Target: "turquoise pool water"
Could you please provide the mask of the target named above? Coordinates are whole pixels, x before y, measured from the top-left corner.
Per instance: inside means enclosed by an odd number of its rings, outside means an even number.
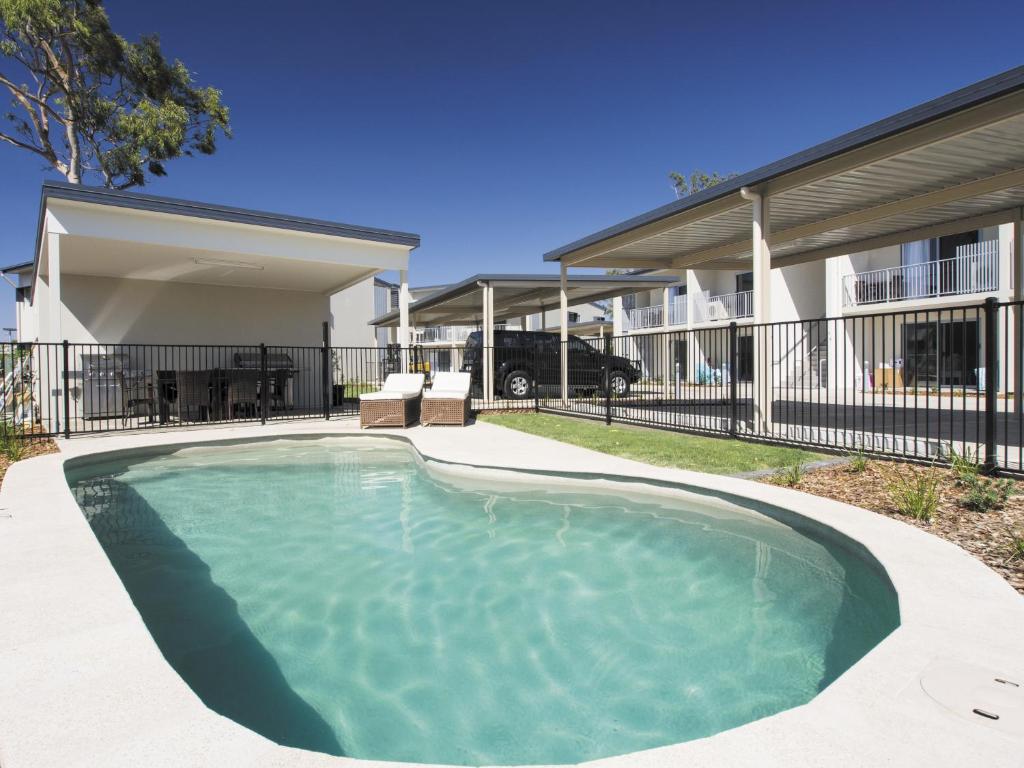
[[[702,737],[808,702],[898,624],[896,599],[887,580],[859,558],[760,515],[697,505],[545,488],[544,478],[528,477],[521,490],[478,491],[433,479],[406,447],[372,439],[331,438],[205,447],[70,470],[68,479],[79,503],[165,657],[209,707],[282,744],[353,757],[468,765],[578,762]]]

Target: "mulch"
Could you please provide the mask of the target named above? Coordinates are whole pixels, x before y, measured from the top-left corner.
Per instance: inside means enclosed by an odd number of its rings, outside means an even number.
[[[22,460],[42,455],[54,453],[58,451],[56,444],[51,440],[47,439],[30,442],[26,447]],[[1,483],[8,469],[13,462],[4,454],[0,452],[0,481]]]
[[[948,540],[966,550],[998,573],[1024,596],[1024,557],[1015,557],[1012,543],[1014,536],[1024,536],[1024,482],[1015,483],[1013,493],[1002,508],[981,512],[965,508],[962,502],[968,490],[956,484],[954,473],[947,467],[926,467],[900,462],[869,461],[863,471],[855,472],[849,463],[807,471],[794,488],[801,491],[836,500],[873,511],[896,519]],[[906,477],[911,473],[931,473],[938,478],[939,501],[937,511],[930,521],[918,520],[898,513],[888,489],[896,473]],[[765,477],[762,482],[780,484],[778,477]]]

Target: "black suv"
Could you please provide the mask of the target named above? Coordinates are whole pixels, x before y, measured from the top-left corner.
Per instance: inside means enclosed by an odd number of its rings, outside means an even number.
[[[539,387],[560,386],[560,336],[554,333],[535,331],[494,330],[494,379],[495,393],[511,399],[533,398],[533,381]],[[566,345],[568,352],[568,381],[570,389],[577,393],[604,391],[604,380],[606,355],[590,344],[575,336],[569,335]],[[610,364],[609,379],[611,392],[618,397],[628,394],[631,385],[640,380],[640,369],[626,358],[612,355],[606,357]],[[461,371],[470,372],[473,384],[482,390],[482,331],[473,331],[467,338]]]

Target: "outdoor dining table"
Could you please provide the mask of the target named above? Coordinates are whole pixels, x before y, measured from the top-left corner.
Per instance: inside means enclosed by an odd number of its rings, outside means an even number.
[[[210,374],[208,384],[210,395],[208,400],[211,418],[219,419],[224,417],[224,409],[227,404],[227,387],[233,373],[253,373],[254,369],[247,367],[220,367],[195,372]],[[157,383],[159,423],[166,424],[171,420],[172,407],[177,403],[177,370],[159,370],[157,374]],[[285,374],[293,376],[300,371],[297,369],[276,369],[268,372],[268,379],[272,380],[276,377]],[[262,391],[262,381],[257,377],[257,393]],[[258,396],[257,410],[262,402],[262,398]]]

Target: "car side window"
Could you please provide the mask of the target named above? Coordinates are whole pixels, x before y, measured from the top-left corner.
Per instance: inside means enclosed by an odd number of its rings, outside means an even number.
[[[568,341],[568,346],[570,351],[585,354],[593,351],[592,347],[577,337],[570,337]]]

